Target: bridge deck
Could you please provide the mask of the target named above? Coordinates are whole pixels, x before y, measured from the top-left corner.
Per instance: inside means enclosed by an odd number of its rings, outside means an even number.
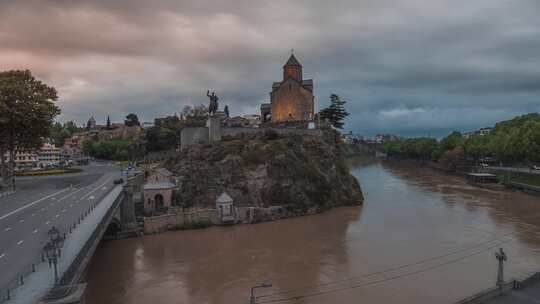
[[[113,190],[109,192],[91,213],[82,221],[80,225],[72,234],[68,235],[66,240],[62,249],[62,256],[59,262],[59,274],[60,278],[72,263],[81,249],[96,229],[107,212],[115,202],[122,192],[122,186],[118,185]],[[8,302],[9,304],[28,303],[36,303],[53,287],[54,275],[52,270],[48,267],[47,263],[40,263],[36,269],[36,273],[32,274],[26,279],[25,284],[16,289],[12,293],[12,299]]]

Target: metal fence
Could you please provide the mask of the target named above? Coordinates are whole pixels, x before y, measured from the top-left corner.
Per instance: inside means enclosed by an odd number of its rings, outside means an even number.
[[[97,227],[66,271],[62,273],[61,277],[55,284],[52,293],[55,293],[55,291],[59,286],[69,284],[76,274],[78,269],[94,243],[98,237],[100,238],[106,230],[108,222],[112,214],[120,204],[123,197],[123,193],[121,193],[109,209],[106,214],[101,220]],[[0,287],[0,303],[7,303],[12,299],[14,290],[25,284],[28,277],[33,273],[35,273],[37,268],[48,263],[50,268],[52,265],[47,260],[44,253],[42,253],[38,256],[22,270],[13,276],[5,286]],[[73,233],[75,229],[79,226],[98,205],[101,202],[94,202],[70,225],[64,228],[62,232],[63,236],[66,237]],[[66,288],[62,288],[65,293]],[[60,229],[63,227],[55,227]]]

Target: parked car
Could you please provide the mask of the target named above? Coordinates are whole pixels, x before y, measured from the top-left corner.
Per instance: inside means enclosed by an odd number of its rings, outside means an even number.
[[[485,163],[480,163],[480,167],[486,168],[490,166],[489,165]]]
[[[538,165],[534,165],[529,169],[533,170],[540,171],[540,166]]]

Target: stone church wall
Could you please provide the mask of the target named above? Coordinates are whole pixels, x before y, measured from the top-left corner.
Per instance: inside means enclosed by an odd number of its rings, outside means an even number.
[[[293,121],[308,121],[313,119],[312,115],[313,111],[314,101],[313,93],[303,87],[295,80],[290,79],[286,81],[277,89],[271,94],[272,122]]]

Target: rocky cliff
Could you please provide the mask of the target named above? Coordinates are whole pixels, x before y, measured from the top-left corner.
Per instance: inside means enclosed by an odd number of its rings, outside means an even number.
[[[176,205],[207,207],[214,206],[215,198],[224,190],[232,196],[238,206],[256,206],[260,207],[283,206],[290,210],[302,211],[313,210],[322,210],[337,206],[362,204],[363,197],[359,183],[350,173],[345,161],[343,144],[334,131],[325,131],[322,136],[293,135],[281,136],[271,130],[260,134],[225,139],[212,145],[198,145],[189,147],[167,161],[164,166],[179,177],[179,191],[173,196]]]

